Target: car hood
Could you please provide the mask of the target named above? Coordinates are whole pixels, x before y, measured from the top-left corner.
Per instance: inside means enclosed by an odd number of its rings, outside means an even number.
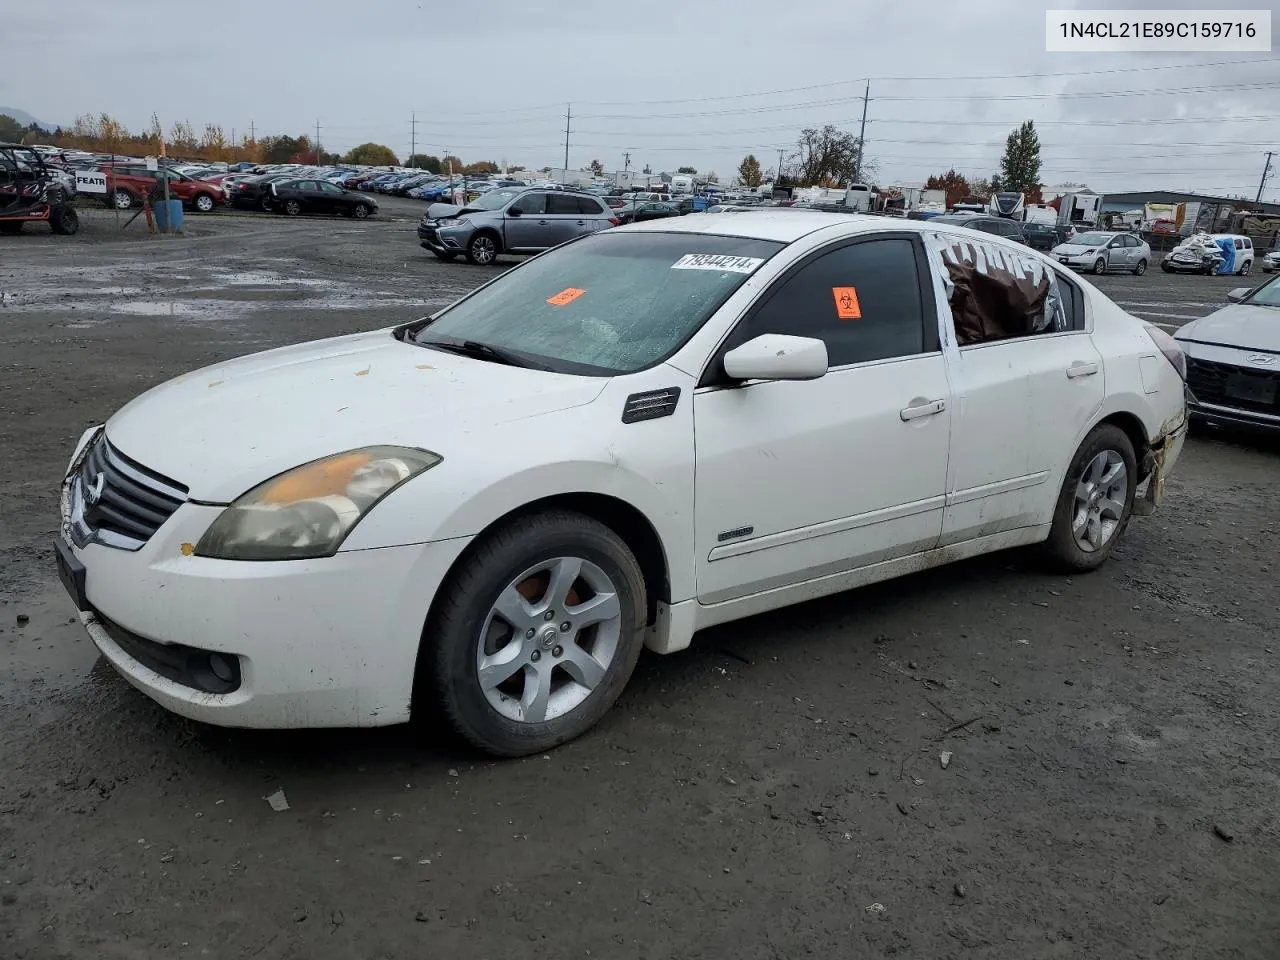
[[[461,214],[464,208],[454,204],[437,202],[429,205],[426,215],[428,219],[449,219],[454,218]]]
[[[1280,353],[1280,308],[1234,304],[1223,308],[1208,316],[1182,326],[1175,334],[1175,338],[1180,340],[1234,347],[1247,350],[1256,350]]]
[[[192,500],[226,504],[262,481],[300,464],[343,451],[374,444],[418,446],[448,456],[458,443],[482,443],[484,427],[561,410],[591,402],[605,387],[607,380],[506,366],[400,342],[387,329],[272,350],[203,368],[159,385],[130,402],[109,420],[105,429],[112,443],[128,457],[188,487]]]

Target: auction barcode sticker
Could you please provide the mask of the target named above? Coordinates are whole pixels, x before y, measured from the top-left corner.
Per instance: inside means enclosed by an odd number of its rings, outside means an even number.
[[[1046,10],[1046,51],[1051,52],[1271,52],[1272,11],[1264,9],[1236,10],[1209,9],[1197,10],[1144,10]]]
[[[726,255],[700,254],[686,254],[673,264],[671,269],[695,270],[705,270],[749,274],[764,263],[764,258]]]

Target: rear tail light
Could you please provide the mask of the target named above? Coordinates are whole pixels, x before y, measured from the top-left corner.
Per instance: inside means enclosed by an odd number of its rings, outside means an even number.
[[[1187,366],[1185,354],[1177,341],[1158,327],[1148,323],[1145,328],[1149,337],[1175,369],[1185,382],[1187,375]]]
[[[609,223],[614,226],[618,226],[621,222],[619,218],[615,217],[609,217]]]

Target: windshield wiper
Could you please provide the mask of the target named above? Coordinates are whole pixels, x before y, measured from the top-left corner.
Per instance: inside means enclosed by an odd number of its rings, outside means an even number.
[[[413,341],[421,345],[491,362],[523,368],[545,369],[510,351],[473,340],[452,341],[418,338]]]

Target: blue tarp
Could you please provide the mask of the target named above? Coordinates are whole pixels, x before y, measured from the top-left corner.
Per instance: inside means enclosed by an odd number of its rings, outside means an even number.
[[[1236,252],[1233,239],[1227,238],[1219,238],[1214,241],[1222,252],[1224,258],[1224,262],[1217,271],[1217,275],[1233,275],[1236,271]]]

